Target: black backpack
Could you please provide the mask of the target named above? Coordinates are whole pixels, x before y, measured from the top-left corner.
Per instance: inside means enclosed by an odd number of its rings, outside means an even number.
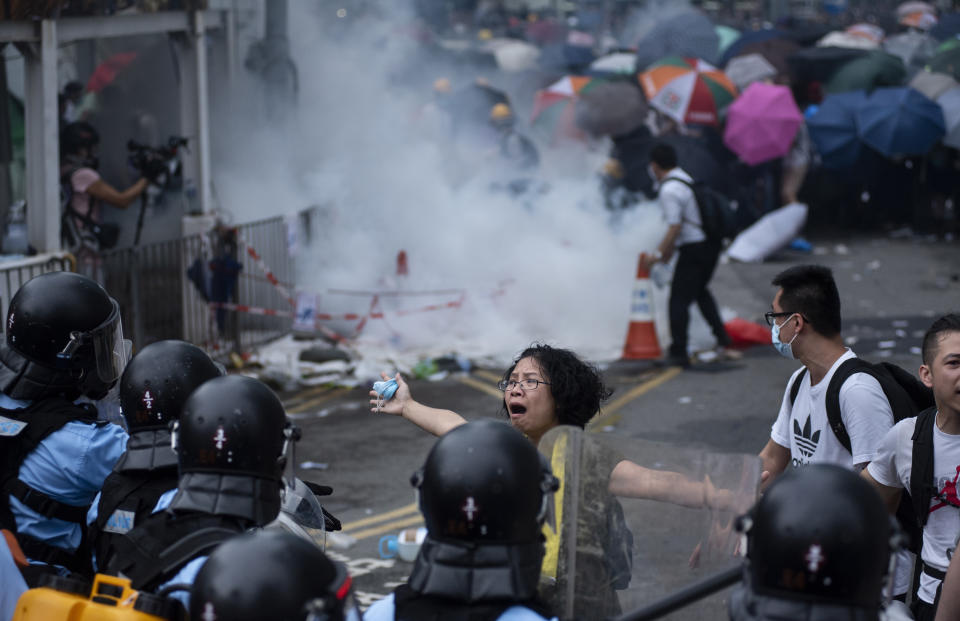
[[[930,444],[918,443],[923,418],[929,410],[935,411],[932,391],[911,374],[895,364],[884,362],[874,364],[859,358],[852,358],[845,361],[837,368],[828,385],[825,398],[829,426],[838,440],[850,452],[851,442],[840,413],[839,394],[843,383],[854,373],[867,373],[877,380],[890,404],[895,422],[921,414],[914,435],[913,466],[910,489],[904,491],[897,513],[897,518],[909,540],[908,549],[918,553],[922,540],[922,529],[927,517],[927,508],[935,490],[931,490],[933,475],[932,426],[927,435]],[[792,406],[798,394],[801,382],[807,371],[805,367],[792,384],[790,390],[790,402]],[[924,485],[919,485],[919,481],[929,481]]]
[[[689,187],[693,192],[700,216],[701,221],[700,226],[709,240],[720,240],[731,239],[737,236],[742,229],[740,225],[737,210],[737,203],[718,191],[701,181],[690,182],[677,177],[667,177],[663,181],[677,181]]]

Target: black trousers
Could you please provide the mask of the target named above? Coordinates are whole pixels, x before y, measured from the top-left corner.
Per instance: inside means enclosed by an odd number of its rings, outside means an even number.
[[[715,269],[721,249],[721,240],[708,240],[701,242],[682,245],[678,249],[678,258],[671,286],[669,305],[669,313],[672,342],[669,351],[671,357],[686,359],[687,355],[689,319],[689,305],[695,301],[705,319],[711,328],[720,346],[727,346],[731,342],[724,328],[715,300],[707,287]]]

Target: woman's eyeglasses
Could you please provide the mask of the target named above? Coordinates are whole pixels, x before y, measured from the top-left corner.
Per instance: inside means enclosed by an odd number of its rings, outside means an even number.
[[[549,383],[536,379],[529,378],[521,380],[503,380],[497,383],[497,387],[502,391],[509,391],[514,389],[518,384],[525,390],[534,390],[541,384],[550,385]]]

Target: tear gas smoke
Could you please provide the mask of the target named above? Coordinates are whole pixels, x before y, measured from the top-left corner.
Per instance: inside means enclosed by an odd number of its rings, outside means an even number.
[[[335,9],[291,2],[289,19],[291,54],[298,67],[300,86],[297,106],[286,124],[267,126],[257,115],[255,95],[233,97],[233,114],[221,122],[230,130],[218,148],[216,187],[220,203],[240,221],[292,213],[311,205],[322,205],[323,231],[298,257],[298,288],[318,292],[321,313],[366,312],[371,298],[330,294],[330,289],[416,291],[459,288],[466,293],[461,308],[368,321],[357,343],[365,358],[406,360],[452,352],[504,362],[532,341],[540,340],[571,349],[596,360],[617,358],[626,332],[637,254],[654,246],[664,231],[658,208],[649,203],[628,213],[614,226],[602,202],[597,175],[609,149],[605,144],[592,150],[579,142],[552,149],[540,142],[541,166],[535,174],[550,190],[517,198],[488,188],[497,173],[479,147],[458,146],[457,153],[467,164],[458,167],[448,148],[429,138],[421,112],[433,96],[430,86],[437,77],[449,77],[455,89],[469,84],[477,74],[428,58],[404,29],[410,14],[384,2],[391,13],[337,28]],[[388,311],[456,300],[457,294],[419,297],[380,297],[381,308]],[[395,276],[395,260],[399,249],[408,254],[409,275]],[[354,323],[330,326],[350,335]],[[520,117],[517,129],[529,135],[527,119]],[[494,72],[489,81],[498,88],[506,82]],[[503,285],[503,295],[490,295]]]

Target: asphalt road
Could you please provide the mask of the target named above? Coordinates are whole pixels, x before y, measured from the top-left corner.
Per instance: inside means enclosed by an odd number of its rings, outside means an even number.
[[[287,396],[285,403],[304,431],[296,461],[314,463],[314,469],[301,469],[299,476],[333,486],[334,493],[323,505],[344,522],[344,532],[329,538],[328,551],[350,567],[362,606],[382,597],[409,574],[410,563],[381,557],[378,548],[381,537],[421,524],[409,478],[421,464],[434,439],[402,419],[368,412],[366,389],[319,388]],[[751,347],[741,362],[702,364],[684,372],[656,370],[649,362],[598,361],[615,392],[601,419],[588,431],[609,447],[649,467],[675,469],[698,477],[707,452],[756,454],[768,438],[788,377],[799,364],[778,356],[770,346]],[[870,360],[888,359],[914,371],[919,365],[920,336],[937,315],[960,309],[960,248],[957,244],[927,240],[864,239],[815,242],[814,254],[785,254],[765,264],[721,264],[711,286],[719,302],[743,318],[760,321],[776,292],[769,282],[776,273],[795,263],[821,263],[834,269],[843,302],[844,335],[855,353]],[[626,609],[639,606],[734,562],[723,558],[706,568],[690,570],[687,557],[710,523],[704,513],[649,501],[626,500],[623,505],[636,539],[634,580],[620,598]],[[495,383],[503,369],[474,369],[469,375],[451,376],[439,382],[412,381],[412,393],[423,403],[456,411],[468,419],[496,416],[500,402]],[[726,619],[723,593],[668,617],[675,619]]]

